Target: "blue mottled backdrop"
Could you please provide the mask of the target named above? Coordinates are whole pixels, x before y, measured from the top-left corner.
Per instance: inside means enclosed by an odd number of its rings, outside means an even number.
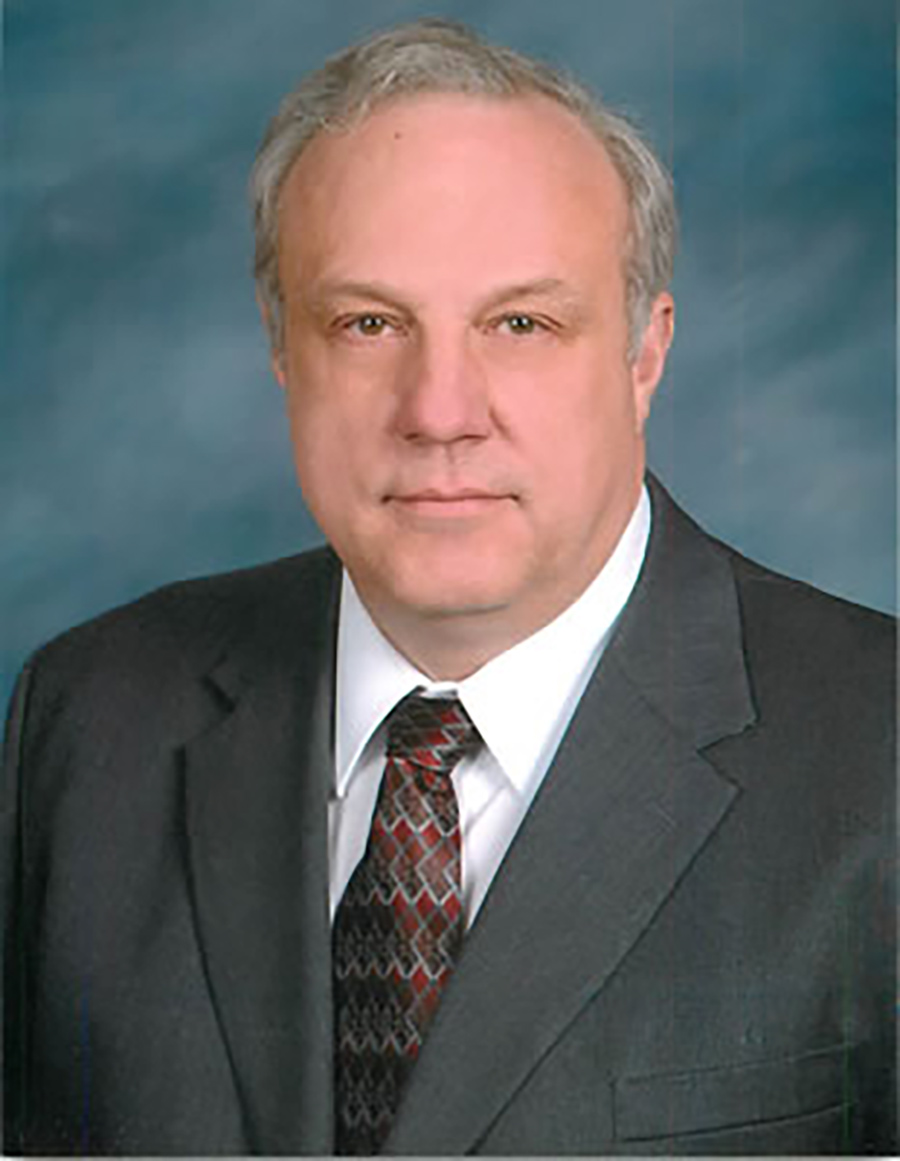
[[[281,94],[327,54],[375,28],[429,13],[467,21],[489,36],[570,67],[641,122],[674,169],[683,221],[683,243],[675,286],[679,312],[676,344],[651,423],[651,458],[662,478],[707,527],[769,564],[860,602],[892,609],[895,590],[895,6],[892,0],[632,0],[344,0],[7,0],[4,20],[3,323],[0,695],[29,651],[62,628],[171,579],[225,569],[296,551],[319,538],[294,484],[286,431],[255,312],[244,184],[257,141]]]

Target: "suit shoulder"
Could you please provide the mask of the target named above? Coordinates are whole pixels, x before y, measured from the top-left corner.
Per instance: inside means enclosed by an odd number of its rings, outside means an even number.
[[[778,689],[801,688],[822,707],[830,700],[850,706],[868,703],[871,709],[886,710],[891,717],[896,673],[896,620],[891,616],[826,593],[806,583],[778,574],[728,549],[736,582],[746,650],[752,671]]]
[[[819,634],[824,628],[851,643],[889,649],[896,637],[896,618],[888,614],[828,593],[810,584],[774,571],[725,546],[730,559],[743,603],[747,611],[770,617],[779,615],[781,629],[789,629],[791,625],[799,634],[814,629]]]
[[[234,636],[263,621],[277,619],[281,606],[290,607],[294,621],[306,611],[313,623],[325,605],[340,575],[340,566],[330,549],[321,548],[258,566],[171,583],[64,632],[35,652],[28,669],[56,676],[62,683],[82,679],[98,670],[143,669],[152,674],[163,667],[176,670],[185,665],[195,672],[199,666],[212,665]]]

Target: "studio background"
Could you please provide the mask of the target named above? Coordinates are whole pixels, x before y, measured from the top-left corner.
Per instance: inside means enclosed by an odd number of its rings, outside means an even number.
[[[0,695],[5,699],[27,653],[60,630],[170,580],[238,567],[299,550],[320,540],[294,482],[287,432],[254,304],[246,178],[263,127],[284,92],[328,54],[377,28],[428,14],[464,20],[489,37],[568,66],[641,124],[674,170],[683,232],[675,282],[678,334],[650,424],[650,463],[676,496],[707,528],[762,562],[858,602],[890,610],[895,604],[895,7],[892,0],[351,0],[153,0],[7,0],[4,12],[3,377],[0,418],[0,604]]]

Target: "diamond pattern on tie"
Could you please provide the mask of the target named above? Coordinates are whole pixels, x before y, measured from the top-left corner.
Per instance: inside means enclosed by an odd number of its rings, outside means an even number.
[[[377,1154],[391,1127],[410,1068],[415,1061],[459,954],[463,932],[460,837],[457,800],[449,775],[460,759],[477,751],[482,740],[456,698],[426,699],[415,693],[402,701],[388,720],[387,761],[365,855],[355,870],[335,917],[334,932],[336,1151],[340,1154]]]

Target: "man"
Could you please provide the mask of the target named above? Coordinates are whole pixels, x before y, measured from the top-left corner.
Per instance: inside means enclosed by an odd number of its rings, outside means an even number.
[[[25,669],[10,720],[4,811],[8,839],[4,1088],[7,1150],[35,1153],[771,1153],[891,1152],[895,1144],[892,1018],[892,646],[888,620],[761,569],[703,534],[644,470],[644,426],[671,340],[674,216],[666,174],[633,131],[566,79],[454,26],[426,21],[374,38],[330,62],[287,99],[263,143],[254,173],[258,287],[277,379],[285,393],[301,488],[331,548],[234,575],[173,586],[52,642]]]

